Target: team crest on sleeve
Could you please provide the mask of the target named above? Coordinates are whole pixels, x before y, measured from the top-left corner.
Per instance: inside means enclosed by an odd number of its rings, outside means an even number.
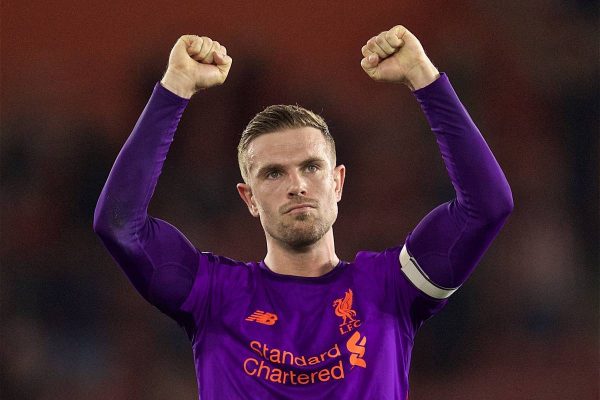
[[[334,300],[333,304],[334,310],[336,315],[343,319],[339,327],[340,333],[343,334],[350,332],[357,328],[361,325],[361,321],[357,317],[357,312],[352,308],[353,302],[353,293],[351,289],[348,289],[345,293],[344,297]]]

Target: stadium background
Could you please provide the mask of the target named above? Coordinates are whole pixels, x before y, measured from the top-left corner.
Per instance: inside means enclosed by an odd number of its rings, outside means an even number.
[[[1,364],[0,387],[2,399],[195,399],[196,387],[191,350],[184,333],[137,294],[91,230],[94,206],[111,166],[165,68],[172,45],[182,33],[208,35],[226,45],[235,62],[225,85],[196,95],[183,116],[149,212],[178,226],[197,247],[235,258],[255,260],[264,256],[264,238],[258,222],[250,217],[234,189],[239,177],[234,150],[240,133],[253,114],[273,103],[299,103],[325,115],[337,140],[339,159],[349,170],[335,233],[339,256],[351,260],[357,250],[395,246],[429,210],[453,196],[435,141],[407,87],[374,83],[360,70],[360,48],[368,38],[401,22],[418,37],[439,71],[445,71],[504,169],[513,190],[516,210],[472,277],[441,314],[426,323],[416,340],[411,378],[411,399],[597,399],[598,391],[598,1],[533,1],[321,2],[162,2],[155,0],[140,2],[2,1],[1,186]]]

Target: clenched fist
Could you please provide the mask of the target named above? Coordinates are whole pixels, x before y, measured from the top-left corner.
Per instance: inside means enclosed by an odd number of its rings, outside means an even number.
[[[190,98],[196,91],[222,84],[226,79],[232,63],[232,58],[228,56],[225,46],[205,36],[200,37],[196,35],[183,35],[178,40],[171,51],[167,70],[161,81],[163,86],[181,97]]]
[[[361,50],[364,57],[361,61],[361,66],[370,77],[376,81],[380,81],[405,84],[413,91],[426,86],[439,77],[439,72],[429,59],[417,38],[402,25],[398,25],[368,40]]]

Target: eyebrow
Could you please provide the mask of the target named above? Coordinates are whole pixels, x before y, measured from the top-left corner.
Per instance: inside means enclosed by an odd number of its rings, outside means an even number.
[[[258,169],[255,176],[261,176],[267,172],[269,171],[276,170],[281,170],[285,169],[283,164],[275,163],[270,163]],[[305,166],[312,163],[324,163],[325,161],[324,159],[317,157],[311,157],[299,163],[301,166]]]

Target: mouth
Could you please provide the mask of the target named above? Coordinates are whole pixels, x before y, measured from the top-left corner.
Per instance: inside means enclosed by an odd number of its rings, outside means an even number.
[[[298,204],[290,207],[285,211],[286,215],[288,213],[303,213],[315,208],[313,205],[309,204]]]

